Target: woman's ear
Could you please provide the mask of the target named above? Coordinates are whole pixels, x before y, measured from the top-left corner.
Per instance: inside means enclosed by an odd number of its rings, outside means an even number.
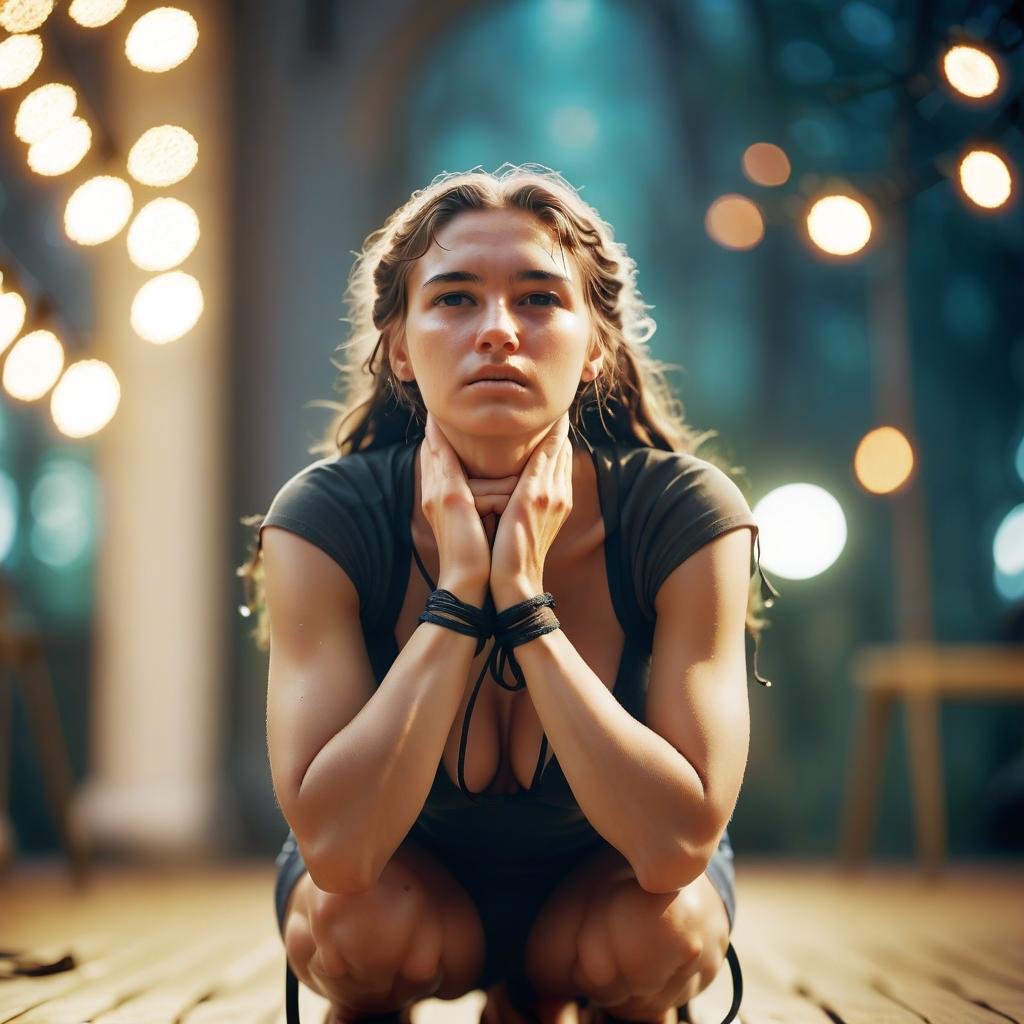
[[[392,338],[388,347],[388,357],[393,374],[397,380],[407,383],[414,381],[415,375],[408,355],[405,334],[402,330]]]
[[[604,362],[604,353],[599,342],[595,339],[592,343],[582,370],[581,377],[581,382],[588,383],[596,379],[599,375]]]

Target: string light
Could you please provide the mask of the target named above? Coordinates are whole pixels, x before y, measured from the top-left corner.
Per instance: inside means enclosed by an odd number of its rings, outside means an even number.
[[[175,341],[191,330],[200,317],[204,307],[202,292],[198,282],[194,277],[181,271],[172,271],[156,277],[145,283],[136,295],[131,308],[131,326],[142,339],[158,345]]]
[[[30,145],[47,137],[72,117],[77,106],[77,94],[71,86],[60,83],[48,83],[32,91],[22,101],[15,116],[15,133],[18,139]]]
[[[35,143],[30,147],[28,155],[28,166],[37,173],[46,176],[57,176],[71,170],[80,162],[91,147],[92,133],[88,124],[80,117],[75,116],[45,138]]]
[[[131,189],[127,182],[115,176],[97,176],[86,181],[73,192],[66,205],[64,217],[65,231],[69,239],[81,245],[92,246],[108,241],[121,231],[130,217],[133,207],[133,198]]]
[[[815,201],[807,215],[806,224],[811,241],[821,250],[832,255],[847,256],[861,251],[869,240],[872,230],[871,218],[863,204],[847,195],[830,195]]]
[[[721,246],[735,250],[744,250],[752,248],[760,242],[764,235],[764,222],[758,207],[749,198],[736,194],[727,194],[716,199],[709,208],[705,216],[705,228],[709,236]]]
[[[946,79],[956,92],[973,100],[992,96],[1000,85],[1000,75],[998,66],[992,56],[975,46],[955,45],[947,50],[942,59],[942,68]]]
[[[178,265],[193,251],[199,239],[200,229],[198,217],[189,205],[175,198],[166,197],[153,200],[140,210],[129,229],[127,243],[130,258],[135,265],[146,271],[159,271],[168,270]]]
[[[112,418],[118,407],[120,399],[120,386],[116,376],[108,364],[99,360],[91,359],[77,362],[69,366],[55,388],[51,397],[51,415],[59,430],[68,437],[81,438],[94,434],[105,426]]]
[[[0,25],[9,32],[14,33],[30,32],[42,25],[52,12],[54,5],[54,0],[8,0],[0,5]]]
[[[24,325],[27,311],[25,300],[16,291],[0,293],[0,353],[2,353],[20,333]]]
[[[72,0],[68,12],[70,17],[79,24],[87,28],[96,28],[106,25],[115,18],[124,10],[127,0]]]
[[[10,351],[4,364],[2,380],[4,387],[12,397],[26,401],[38,399],[48,392],[60,375],[64,360],[63,347],[56,335],[47,330],[38,330],[22,337]]]
[[[177,183],[188,175],[196,164],[198,157],[198,142],[185,128],[168,124],[152,128],[143,133],[130,150],[127,165],[129,174],[141,184],[157,187],[164,187]]]
[[[903,432],[892,426],[882,426],[871,431],[861,440],[854,457],[855,476],[866,490],[874,494],[888,494],[894,492],[906,482],[912,471],[914,464],[913,449]]]
[[[43,48],[40,36],[32,34],[18,34],[11,36],[0,43],[0,89],[8,89],[18,87],[28,80],[37,68],[42,58]]]
[[[773,187],[782,185],[789,179],[791,171],[790,161],[783,149],[771,143],[755,143],[748,147],[742,158],[742,167],[745,174],[750,181],[763,186]]]
[[[959,164],[959,181],[963,194],[977,206],[987,209],[995,209],[1005,204],[1012,193],[1012,177],[1008,166],[998,154],[987,150],[972,150],[965,155]]]
[[[143,71],[158,73],[167,71],[179,65],[187,59],[195,49],[198,39],[198,26],[192,15],[180,8],[162,7],[153,10],[139,18],[130,29],[125,44],[125,52],[129,63]]]

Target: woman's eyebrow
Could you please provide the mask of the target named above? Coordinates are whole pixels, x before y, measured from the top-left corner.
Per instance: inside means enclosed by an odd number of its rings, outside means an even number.
[[[527,280],[558,282],[571,286],[571,281],[564,276],[538,269],[525,269],[513,273],[509,278],[509,283]],[[470,282],[483,283],[483,279],[474,273],[465,271],[451,271],[434,275],[425,281],[422,287],[425,288],[432,284],[440,282]]]

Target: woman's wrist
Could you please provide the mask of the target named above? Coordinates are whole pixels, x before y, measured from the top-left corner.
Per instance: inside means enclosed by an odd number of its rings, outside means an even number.
[[[483,607],[487,595],[488,587],[487,582],[460,577],[440,577],[436,588],[449,591],[459,600],[478,608]]]

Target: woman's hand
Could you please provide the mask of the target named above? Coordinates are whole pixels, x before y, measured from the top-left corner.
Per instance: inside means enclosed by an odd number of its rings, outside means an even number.
[[[489,540],[477,508],[477,500],[465,476],[460,460],[443,432],[428,411],[425,427],[424,442],[420,449],[421,479],[421,506],[435,536],[439,557],[439,588],[456,581],[463,584],[486,585],[490,571]]]
[[[491,550],[490,587],[499,610],[505,593],[518,595],[524,589],[532,596],[543,591],[543,570],[548,551],[573,507],[572,477],[573,455],[571,443],[568,438],[569,419],[567,411],[553,426],[547,436],[538,444],[523,470],[501,516]]]

